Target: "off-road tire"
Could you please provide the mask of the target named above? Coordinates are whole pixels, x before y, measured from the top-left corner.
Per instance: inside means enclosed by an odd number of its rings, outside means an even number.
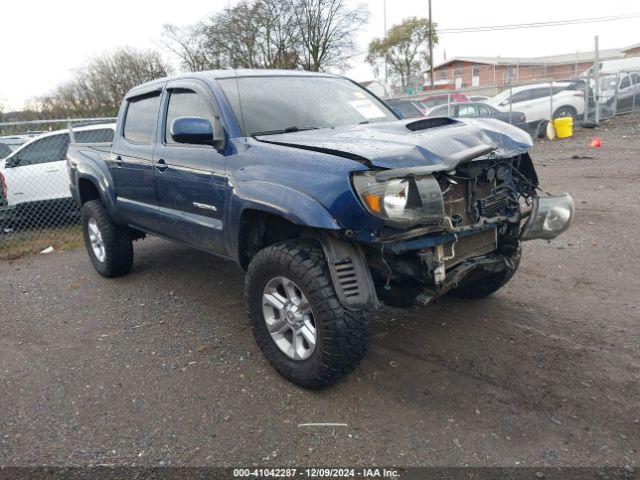
[[[365,355],[368,347],[368,324],[364,312],[354,312],[344,309],[337,299],[323,250],[316,241],[296,240],[272,245],[260,251],[251,261],[245,278],[245,293],[248,305],[251,325],[256,341],[267,359],[281,375],[298,386],[310,389],[320,389],[328,386],[356,368]],[[306,296],[313,311],[317,336],[315,349],[307,360],[293,360],[281,351],[270,336],[265,323],[262,306],[262,297],[265,286],[273,277],[284,276],[292,280]]]
[[[124,275],[131,271],[133,263],[133,249],[131,233],[128,228],[116,225],[109,215],[101,201],[97,200],[87,201],[82,207],[81,214],[81,222],[85,246],[93,266],[100,275],[108,278],[112,278]],[[91,218],[95,219],[102,236],[105,252],[104,261],[100,261],[96,256],[91,246],[88,231],[88,223]]]
[[[451,296],[470,299],[478,299],[487,297],[491,295],[507,284],[517,271],[521,260],[522,250],[518,245],[515,250],[509,257],[511,261],[513,268],[505,267],[502,271],[496,272],[488,272],[481,269],[470,272],[458,285],[449,292]]]

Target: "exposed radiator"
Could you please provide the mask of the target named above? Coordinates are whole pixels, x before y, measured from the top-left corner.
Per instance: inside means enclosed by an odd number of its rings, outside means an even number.
[[[453,259],[445,262],[445,267],[449,268],[472,257],[484,255],[495,251],[497,247],[497,233],[495,227],[488,230],[461,238],[456,242],[454,248],[455,255]],[[445,256],[451,256],[452,243],[445,246]]]
[[[477,202],[479,213],[485,217],[493,217],[500,213],[508,204],[509,198],[509,194],[508,190],[504,189],[481,199]]]

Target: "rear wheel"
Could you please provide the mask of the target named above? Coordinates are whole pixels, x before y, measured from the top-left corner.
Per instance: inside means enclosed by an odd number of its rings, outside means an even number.
[[[85,245],[90,259],[96,271],[105,277],[111,278],[124,275],[130,272],[133,264],[133,249],[131,233],[128,228],[119,226],[113,222],[101,201],[97,200],[92,200],[83,205],[81,213],[81,220]]]
[[[368,344],[368,324],[363,312],[351,312],[343,308],[336,297],[322,248],[313,241],[291,241],[267,247],[255,256],[248,268],[245,285],[252,329],[257,342],[267,359],[280,374],[292,382],[304,388],[319,389],[334,383],[341,377],[356,368],[366,353]]]

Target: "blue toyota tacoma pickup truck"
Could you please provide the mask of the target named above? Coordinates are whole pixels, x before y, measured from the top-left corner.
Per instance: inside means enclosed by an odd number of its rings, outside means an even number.
[[[508,282],[519,266],[522,240],[554,238],[568,228],[575,207],[570,196],[539,196],[536,172],[528,152],[533,143],[527,133],[498,120],[434,118],[401,120],[385,103],[347,78],[326,74],[269,70],[261,71],[210,71],[159,80],[131,89],[122,103],[113,144],[72,145],[67,156],[73,195],[82,207],[82,224],[88,256],[96,270],[106,278],[129,274],[133,264],[133,241],[148,234],[167,238],[232,260],[246,271],[245,292],[255,340],[276,370],[291,381],[306,388],[322,388],[356,367],[366,353],[368,340],[367,312],[383,304],[397,306],[424,304],[445,294],[474,298],[490,295]]]

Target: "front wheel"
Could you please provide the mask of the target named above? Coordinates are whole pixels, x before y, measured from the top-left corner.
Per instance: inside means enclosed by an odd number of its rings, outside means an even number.
[[[480,268],[470,272],[458,285],[449,292],[452,296],[471,299],[477,299],[487,297],[494,293],[507,284],[514,275],[517,270],[520,263],[522,252],[521,246],[518,245],[514,247],[515,251],[508,256],[508,261],[503,270],[496,272],[489,272]]]
[[[566,106],[562,106],[554,113],[553,117],[554,119],[563,118],[572,118],[573,123],[575,126],[577,119],[577,114],[576,110],[572,107]]]
[[[131,233],[126,227],[121,227],[114,223],[100,200],[87,201],[82,207],[81,214],[81,222],[86,250],[94,267],[98,273],[105,277],[110,278],[124,275],[130,272],[133,264],[133,249]]]
[[[295,384],[305,388],[319,389],[334,383],[341,377],[356,368],[366,353],[368,344],[368,324],[363,312],[351,312],[343,308],[337,299],[322,248],[313,241],[291,241],[267,247],[255,256],[248,268],[245,287],[252,329],[257,342],[267,359],[280,374]]]

